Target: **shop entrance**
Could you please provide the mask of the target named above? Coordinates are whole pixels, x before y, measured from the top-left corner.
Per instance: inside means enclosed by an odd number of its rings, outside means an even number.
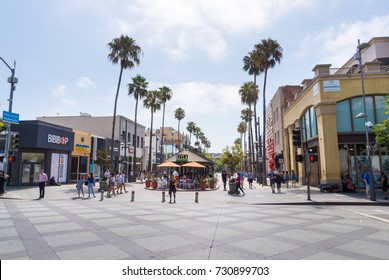
[[[22,184],[37,184],[39,181],[39,174],[40,172],[43,168],[43,163],[23,163],[22,166]]]

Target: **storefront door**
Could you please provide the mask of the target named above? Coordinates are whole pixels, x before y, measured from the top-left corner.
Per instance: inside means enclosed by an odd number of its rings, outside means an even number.
[[[22,168],[22,184],[37,184],[39,181],[39,175],[40,171],[43,167],[43,163],[23,163]]]

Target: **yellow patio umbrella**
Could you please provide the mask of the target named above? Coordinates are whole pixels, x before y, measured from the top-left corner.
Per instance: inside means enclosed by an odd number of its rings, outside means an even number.
[[[173,162],[165,162],[161,164],[156,167],[161,167],[161,168],[165,167],[168,168],[170,167],[174,168],[179,167],[181,166]]]
[[[187,163],[182,165],[182,167],[186,167],[201,168],[205,168],[205,166],[197,162],[189,162]]]

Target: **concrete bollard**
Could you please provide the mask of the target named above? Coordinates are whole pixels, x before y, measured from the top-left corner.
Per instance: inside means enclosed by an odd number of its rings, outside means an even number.
[[[199,193],[197,191],[195,194],[195,203],[199,203],[198,202]]]
[[[134,202],[135,192],[136,191],[132,191],[131,196],[131,202]]]
[[[162,202],[163,202],[167,201],[165,199],[165,191],[163,191],[162,194]]]
[[[100,201],[103,201],[104,199],[104,190],[101,190],[101,197]]]

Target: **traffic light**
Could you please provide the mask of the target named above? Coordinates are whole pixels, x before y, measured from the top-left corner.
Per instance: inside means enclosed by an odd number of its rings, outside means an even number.
[[[304,161],[304,155],[300,154],[296,155],[296,161],[301,163],[302,162]]]
[[[11,163],[15,161],[17,159],[13,156],[8,156],[8,162]]]
[[[16,151],[18,150],[19,140],[19,132],[12,132],[11,135],[11,143],[10,150],[12,151]]]
[[[301,147],[301,132],[300,128],[296,128],[294,129],[293,130],[293,145],[296,146]]]
[[[318,156],[316,155],[311,155],[313,154],[309,155],[309,161],[312,162],[317,162],[318,160]]]

